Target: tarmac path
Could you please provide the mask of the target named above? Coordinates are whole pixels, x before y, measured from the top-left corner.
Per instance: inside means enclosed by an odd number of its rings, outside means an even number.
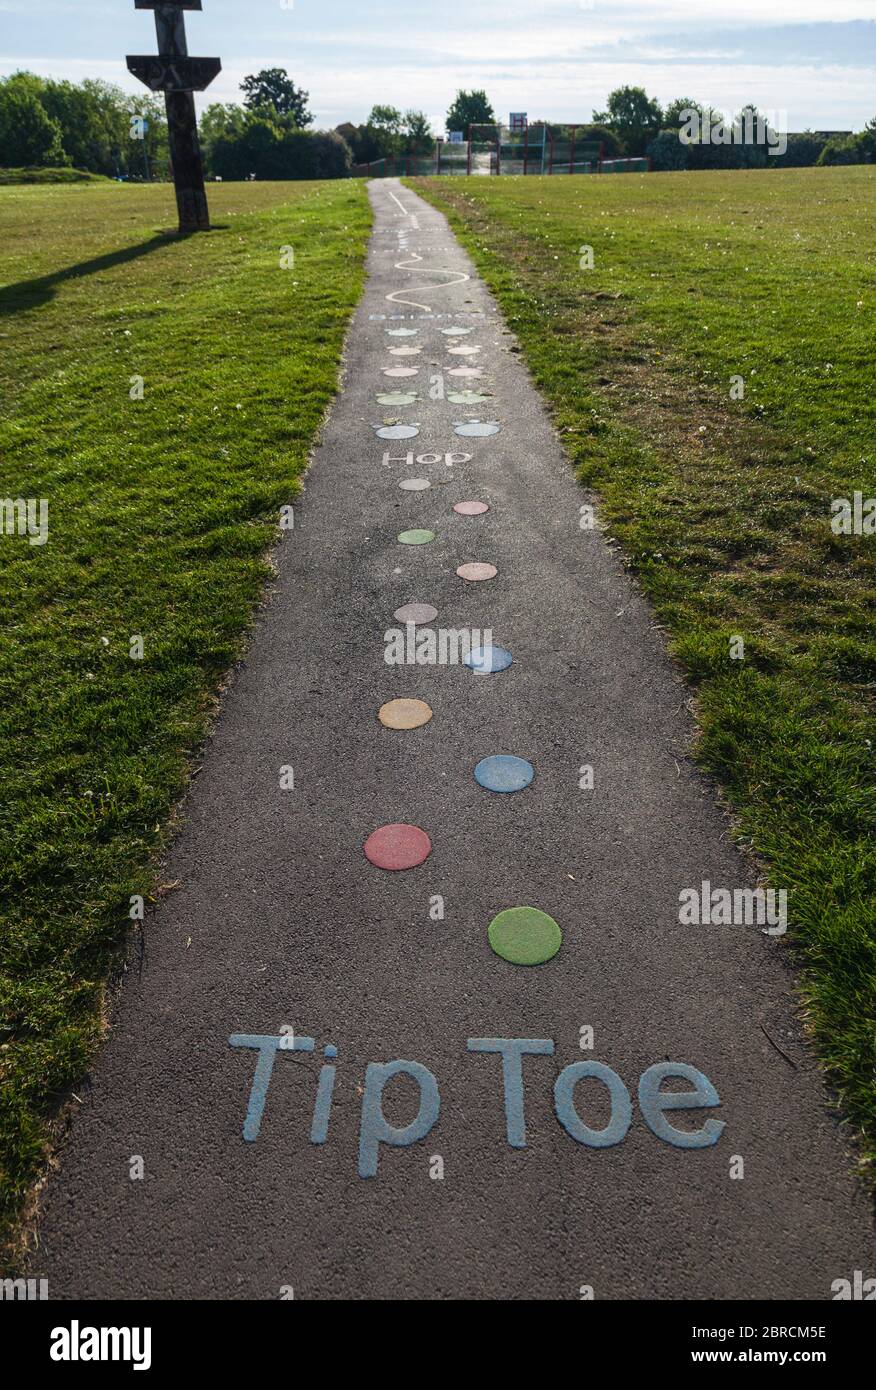
[[[113,1024],[47,1190],[33,1273],[48,1277],[50,1298],[526,1298],[831,1298],[831,1282],[875,1267],[872,1207],[858,1186],[817,1070],[800,1036],[783,942],[752,925],[682,925],[678,895],[695,887],[753,887],[713,788],[690,763],[690,705],[647,608],[599,531],[496,306],[440,214],[394,180],[369,185],[376,215],[367,288],[348,335],[345,376],[289,530],[276,550],[277,580],[229,688],[164,871],[179,886],[148,915],[145,964],[129,970],[113,1012]],[[417,638],[423,656],[442,656],[438,633],[492,632],[493,671],[452,664],[388,664],[395,645]],[[532,906],[554,921],[503,919],[491,932],[498,949],[551,958],[519,965],[493,950],[488,931],[498,913]],[[698,1107],[666,1110],[659,1095],[682,1088]],[[496,568],[494,578],[460,578],[466,564]],[[418,859],[404,871],[378,867],[383,856]],[[406,605],[427,606],[408,627]],[[401,823],[415,831],[371,833]]]

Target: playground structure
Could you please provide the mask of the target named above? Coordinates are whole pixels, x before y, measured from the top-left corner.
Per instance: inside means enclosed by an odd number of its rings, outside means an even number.
[[[360,177],[459,175],[489,176],[496,175],[536,175],[648,172],[652,166],[649,158],[605,158],[603,144],[584,138],[592,123],[550,124],[540,122],[517,129],[502,125],[474,125],[469,128],[467,140],[436,140],[434,152],[427,154],[402,154],[354,166],[351,174]]]

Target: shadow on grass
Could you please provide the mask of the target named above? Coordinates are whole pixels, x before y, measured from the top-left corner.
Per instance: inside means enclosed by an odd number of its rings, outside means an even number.
[[[170,232],[157,233],[144,242],[102,255],[44,276],[11,284],[0,288],[0,317],[39,307],[53,298],[59,285],[66,281],[97,273],[140,258],[160,248],[188,240],[191,236],[207,234]],[[226,230],[226,226],[214,225],[210,231]]]

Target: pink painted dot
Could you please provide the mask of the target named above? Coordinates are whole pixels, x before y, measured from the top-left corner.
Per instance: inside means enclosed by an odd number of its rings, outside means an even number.
[[[480,562],[471,562],[461,566],[455,571],[459,578],[472,582],[492,580],[498,572],[495,566],[488,563]]]
[[[438,615],[438,611],[434,606],[423,603],[413,602],[399,608],[394,614],[396,620],[403,623],[425,624],[433,621]]]
[[[381,826],[370,835],[363,846],[365,855],[372,864],[385,870],[398,871],[409,869],[421,864],[430,854],[432,847],[431,841],[424,831],[413,825],[398,823]]]
[[[490,509],[487,503],[475,500],[466,500],[458,503],[454,505],[454,511],[461,515],[468,516],[480,515],[486,512]]]

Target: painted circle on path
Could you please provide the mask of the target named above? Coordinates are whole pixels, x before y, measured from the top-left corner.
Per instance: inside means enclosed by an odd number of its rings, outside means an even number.
[[[407,545],[420,545],[429,543],[435,540],[435,533],[425,529],[412,529],[400,533],[397,538],[400,543]]]
[[[438,331],[447,336],[455,336],[464,335],[474,331],[472,327],[451,326],[451,327],[442,328]]]
[[[427,703],[421,700],[412,698],[398,698],[385,703],[378,712],[378,718],[383,725],[391,729],[408,730],[423,726],[433,718],[433,711]]]
[[[475,500],[467,500],[454,504],[453,510],[461,515],[468,516],[474,516],[484,514],[490,510],[489,505],[483,502]]]
[[[457,576],[469,582],[475,582],[491,580],[496,576],[498,572],[495,566],[484,562],[470,562],[459,567],[456,571]]]
[[[453,427],[456,434],[463,437],[488,437],[499,432],[500,426],[498,422],[492,421],[482,421],[475,419],[470,421],[455,422]]]
[[[447,394],[447,400],[454,404],[472,405],[481,403],[489,399],[488,395],[476,391],[468,390],[458,392],[451,392]]]
[[[379,404],[393,406],[402,406],[412,404],[416,402],[418,398],[416,392],[390,392],[378,394],[376,399]]]
[[[512,755],[493,755],[479,761],[474,770],[475,779],[482,787],[497,793],[513,793],[524,789],[533,781],[534,769],[528,761]]]
[[[423,624],[431,622],[438,616],[438,611],[434,606],[422,603],[413,602],[399,608],[393,615],[396,620],[405,624]]]
[[[377,867],[392,871],[406,870],[421,864],[430,854],[432,847],[429,837],[422,829],[408,824],[397,823],[381,826],[370,835],[363,846],[364,852],[369,861]]]
[[[386,331],[389,336],[400,337],[415,336],[419,330],[401,327],[403,328],[388,329]]]
[[[422,348],[406,345],[398,347],[390,348],[389,351],[392,356],[406,356],[417,355],[422,352]]]
[[[467,356],[478,354],[481,350],[480,346],[461,344],[462,345],[452,346],[447,349],[449,354]]]
[[[483,376],[483,369],[472,367],[463,366],[449,369],[447,373],[449,376],[465,378],[478,378]]]
[[[524,966],[538,965],[547,962],[558,952],[562,943],[562,932],[555,920],[545,913],[533,907],[521,906],[504,910],[495,917],[488,928],[489,943],[495,953],[511,963]]]
[[[398,485],[401,489],[409,491],[422,491],[428,489],[431,485],[428,479],[416,478],[408,478],[400,481]]]
[[[420,368],[412,367],[395,366],[387,369],[383,369],[383,374],[388,377],[393,378],[399,378],[410,377],[418,374]]]
[[[378,437],[385,439],[403,439],[416,437],[419,433],[419,425],[407,424],[396,424],[398,425],[384,426],[375,429]]]
[[[497,673],[506,670],[513,662],[512,654],[506,649],[494,645],[486,648],[479,647],[472,650],[464,662],[467,667],[478,673],[485,674]]]

